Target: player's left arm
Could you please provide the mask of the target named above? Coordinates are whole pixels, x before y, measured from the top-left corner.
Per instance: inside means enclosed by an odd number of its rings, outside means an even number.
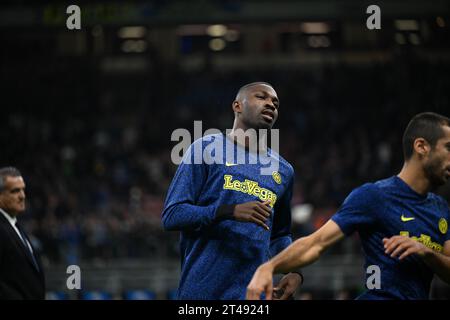
[[[272,257],[285,249],[292,243],[291,224],[291,202],[293,190],[293,174],[285,192],[275,204],[274,209],[274,217],[271,235],[270,251]],[[286,300],[294,294],[299,285],[301,285],[303,281],[303,277],[300,272],[293,272],[285,275],[274,289],[274,295],[275,299]]]
[[[291,202],[293,190],[293,178],[292,176],[285,191],[277,201],[274,206],[273,223],[271,231],[270,253],[272,257],[276,255],[287,247],[292,243],[291,224]]]
[[[425,263],[444,281],[450,284],[450,240],[446,241],[444,244],[442,252],[437,252],[427,247],[421,243],[405,236],[395,236],[383,239],[386,254],[388,254],[393,258],[397,257],[400,261],[413,254],[414,254],[422,258]]]

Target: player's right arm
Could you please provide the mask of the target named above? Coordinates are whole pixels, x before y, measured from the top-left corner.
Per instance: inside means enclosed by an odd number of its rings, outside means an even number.
[[[193,146],[198,143],[202,143],[201,140],[197,140],[191,145],[178,168],[172,181],[168,191],[162,215],[162,219],[163,225],[166,230],[177,231],[198,231],[205,227],[217,221],[225,219],[233,219],[237,221],[254,223],[259,225],[269,231],[269,229],[266,223],[271,214],[271,209],[268,202],[253,201],[239,204],[217,204],[213,202],[208,205],[199,205],[198,198],[202,193],[210,191],[207,184],[208,170],[208,166],[201,157],[203,153],[203,149],[198,146],[201,152],[195,153],[196,147]]]
[[[373,225],[377,220],[376,213],[378,204],[382,203],[376,187],[372,184],[366,184],[353,190],[345,200],[340,208],[325,225],[311,235],[297,240],[284,250],[265,264],[261,265],[257,270],[253,278],[248,287],[247,294],[247,299],[259,299],[261,294],[265,291],[266,299],[271,299],[272,289],[272,277],[273,273],[279,273],[288,272],[312,263],[317,260],[326,249],[344,237],[349,235],[361,227]]]
[[[308,265],[316,261],[326,249],[341,239],[345,236],[337,224],[333,220],[329,220],[327,223],[315,232],[308,236],[298,239],[285,249],[266,263],[260,266],[256,271],[250,283],[247,288],[247,294],[246,298],[250,300],[259,300],[262,293],[264,293],[269,301],[272,297],[272,279],[274,273],[287,273]]]
[[[169,187],[162,215],[162,219],[163,225],[166,230],[183,230],[188,229],[193,230],[197,230],[211,223],[214,219],[217,208],[213,203],[209,205],[198,205],[197,200],[205,186],[208,173],[207,167],[201,158],[203,150],[201,140],[196,140],[188,149],[181,162]]]
[[[237,221],[254,223],[269,231],[269,228],[266,223],[271,214],[271,209],[268,201],[263,202],[257,201],[252,201],[239,204],[214,206],[216,205],[206,206],[200,206],[193,203],[191,199],[186,199],[188,195],[187,191],[184,198],[173,201],[172,205],[166,206],[163,212],[163,224],[166,230],[199,230],[203,227],[215,222],[226,219],[232,219]],[[169,196],[167,202],[171,201]]]

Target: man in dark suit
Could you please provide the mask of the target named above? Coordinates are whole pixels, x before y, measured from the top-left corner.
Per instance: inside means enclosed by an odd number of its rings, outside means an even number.
[[[30,300],[45,299],[45,285],[43,269],[36,251],[22,229],[17,222],[17,217],[25,211],[25,184],[20,172],[16,168],[10,167],[0,168],[0,299]]]

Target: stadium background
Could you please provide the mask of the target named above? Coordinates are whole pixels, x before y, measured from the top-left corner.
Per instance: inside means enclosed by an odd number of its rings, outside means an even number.
[[[447,1],[289,1],[159,1],[142,2],[79,1],[75,3],[3,1],[0,9],[1,85],[1,166],[14,165],[21,170],[27,183],[28,209],[22,220],[44,260],[49,299],[134,299],[147,298],[170,299],[177,285],[179,273],[178,233],[163,232],[160,217],[166,190],[177,167],[170,160],[172,130],[179,127],[193,131],[193,120],[203,120],[203,130],[210,128],[228,129],[232,124],[231,103],[238,88],[247,82],[260,80],[272,82],[281,100],[280,116],[276,126],[281,131],[280,152],[296,168],[296,182],[293,200],[293,235],[297,238],[313,231],[329,218],[350,191],[359,184],[394,175],[402,166],[401,134],[411,116],[420,111],[435,111],[450,116],[450,7]],[[357,235],[332,248],[318,263],[304,269],[306,282],[297,295],[297,299],[352,299],[362,290],[364,271]],[[81,266],[82,290],[68,290],[66,269],[71,263]],[[68,30],[66,8],[71,3],[81,7],[81,30]],[[381,9],[381,30],[368,30],[366,7],[376,3]],[[449,286],[435,280],[432,296],[439,299],[449,299]],[[449,200],[448,186],[439,191]]]

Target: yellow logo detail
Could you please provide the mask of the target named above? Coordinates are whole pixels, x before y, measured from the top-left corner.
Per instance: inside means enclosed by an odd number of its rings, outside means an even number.
[[[232,175],[224,175],[224,182],[223,189],[228,190],[232,190],[237,191],[258,197],[261,201],[265,201],[270,200],[269,206],[272,208],[277,200],[277,197],[275,193],[268,189],[259,186],[258,182],[253,181],[248,179],[242,182],[238,180],[233,180]]]
[[[231,166],[235,166],[239,164],[235,163],[231,163],[227,162],[226,161],[225,166],[230,167]]]
[[[277,171],[274,171],[272,174],[272,176],[274,180],[277,184],[281,184],[282,181],[281,176]]]
[[[421,234],[420,237],[418,237],[412,236],[411,239],[417,241],[421,243],[427,247],[437,252],[442,252],[443,248],[444,247],[440,244],[432,241],[430,236],[423,234]],[[409,232],[407,231],[402,231],[401,230],[400,235],[404,236],[409,237]]]
[[[446,234],[448,230],[448,224],[446,220],[447,219],[441,218],[438,223],[439,229],[442,234]]]
[[[411,221],[415,219],[414,217],[405,217],[403,214],[401,217],[401,221],[404,222],[406,222]]]

